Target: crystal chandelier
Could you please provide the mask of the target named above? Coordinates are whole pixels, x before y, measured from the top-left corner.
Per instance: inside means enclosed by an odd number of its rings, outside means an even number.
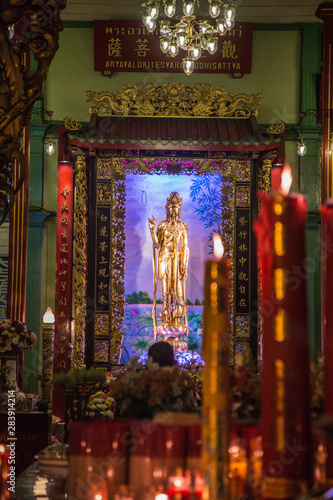
[[[196,60],[200,58],[203,51],[207,50],[210,54],[214,54],[218,47],[218,35],[225,35],[227,31],[233,29],[235,22],[235,5],[221,0],[208,0],[208,10],[210,19],[207,14],[203,13],[203,19],[198,19],[194,14],[195,2],[199,7],[199,0],[152,0],[140,5],[143,7],[142,16],[142,20],[147,30],[151,33],[156,29],[158,17],[163,9],[165,18],[159,21],[159,27],[160,47],[163,52],[175,57],[181,49],[187,52],[187,56],[183,58],[183,70],[188,76],[193,72]],[[178,17],[181,21],[173,23],[169,20],[175,16],[177,8],[177,1],[182,3],[182,15]]]

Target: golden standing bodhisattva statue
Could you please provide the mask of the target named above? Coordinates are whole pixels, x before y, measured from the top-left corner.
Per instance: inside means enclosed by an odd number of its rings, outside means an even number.
[[[188,334],[188,328],[186,310],[186,281],[189,255],[188,240],[188,231],[186,223],[180,220],[181,216],[182,200],[177,192],[172,192],[167,200],[166,209],[166,220],[160,222],[156,230],[156,222],[154,216],[149,220],[149,225],[153,243],[153,263],[154,285],[153,311],[154,325],[154,333],[156,339],[157,334],[162,334],[173,346],[175,350],[182,350],[186,348],[186,343],[177,340],[181,335]],[[163,304],[161,313],[162,325],[157,326],[156,311],[156,279],[161,279]],[[155,249],[158,248],[158,257],[156,266]]]

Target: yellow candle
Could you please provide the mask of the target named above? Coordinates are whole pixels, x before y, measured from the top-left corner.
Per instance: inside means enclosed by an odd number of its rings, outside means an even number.
[[[203,417],[202,432],[202,470],[206,491],[203,497],[208,496],[210,500],[216,500],[227,499],[229,490],[228,465],[229,432],[230,422],[230,400],[229,345],[228,333],[229,329],[228,309],[229,299],[229,276],[230,262],[223,257],[223,246],[219,235],[214,235],[214,251],[215,259],[206,262],[203,340],[203,356],[205,363],[203,382],[203,404],[202,413]]]

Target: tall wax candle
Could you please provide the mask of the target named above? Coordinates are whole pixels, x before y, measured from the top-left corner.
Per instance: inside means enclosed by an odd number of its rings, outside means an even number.
[[[333,199],[329,199],[321,208],[322,224],[322,252],[323,300],[323,348],[324,370],[324,407],[325,415],[333,417],[333,394],[332,390],[333,372],[333,309],[330,303],[332,299],[333,289]],[[327,443],[326,476],[326,480],[329,485],[333,487],[333,443]]]
[[[263,459],[263,499],[292,499],[309,486],[311,475],[311,444],[308,343],[306,262],[306,246],[305,235],[307,208],[307,203],[303,195],[297,194],[288,195],[288,190],[281,186],[280,192],[271,194],[259,193],[262,202],[261,211],[254,228],[257,234],[259,263],[261,274],[262,354],[262,429]],[[283,177],[284,181],[289,169],[284,169]],[[289,166],[290,184],[291,175]]]
[[[202,429],[202,470],[206,491],[202,497],[212,500],[227,499],[229,494],[228,465],[228,455],[231,399],[230,394],[229,349],[228,333],[229,329],[228,311],[229,293],[229,276],[230,262],[223,257],[223,246],[219,235],[214,235],[214,248],[215,260],[206,261],[205,284],[203,343],[203,356],[205,363],[203,378]]]

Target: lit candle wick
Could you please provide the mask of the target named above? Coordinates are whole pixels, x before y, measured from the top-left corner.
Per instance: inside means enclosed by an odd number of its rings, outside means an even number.
[[[217,234],[215,233],[213,236],[214,255],[217,258],[222,258],[224,253],[224,245],[223,245],[221,237]]]
[[[292,177],[291,169],[289,165],[285,165],[283,168],[281,176],[281,182],[279,190],[280,193],[284,195],[288,195],[292,182],[293,178]]]

